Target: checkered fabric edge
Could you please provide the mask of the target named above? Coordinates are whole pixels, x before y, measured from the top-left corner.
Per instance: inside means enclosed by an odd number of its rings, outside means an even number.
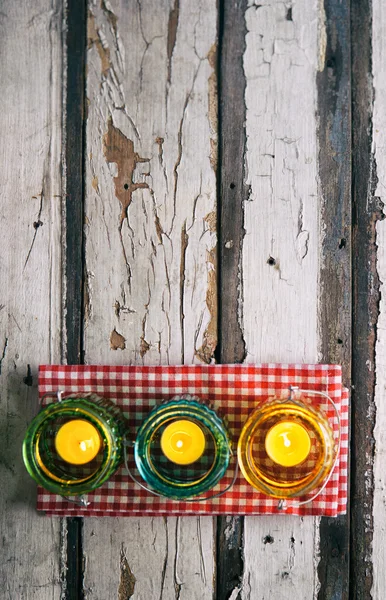
[[[326,392],[337,406],[341,421],[341,444],[340,455],[327,485],[320,495],[310,503],[300,506],[288,502],[285,510],[278,510],[278,501],[258,492],[239,474],[234,486],[224,495],[204,502],[182,502],[153,496],[132,482],[122,465],[112,478],[100,488],[88,495],[89,507],[83,508],[70,503],[63,498],[38,487],[37,509],[49,515],[72,516],[118,516],[217,515],[221,514],[236,515],[283,514],[336,516],[345,513],[347,502],[349,420],[349,399],[347,389],[342,387],[341,367],[337,365],[260,364],[256,365],[203,365],[160,367],[134,366],[77,366],[43,365],[39,367],[39,398],[45,394],[62,390],[65,396],[82,392],[92,392],[114,401],[128,419],[137,426],[156,404],[180,394],[194,395],[209,403],[226,421],[235,447],[243,424],[258,402],[274,397],[280,397],[291,385],[306,390]],[[211,493],[223,490],[232,480],[235,456],[226,474]],[[330,406],[321,406],[328,414]]]

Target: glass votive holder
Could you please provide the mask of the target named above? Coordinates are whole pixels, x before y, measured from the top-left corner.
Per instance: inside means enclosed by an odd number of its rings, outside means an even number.
[[[339,451],[340,437],[340,423],[339,414],[333,401],[325,393],[299,390],[291,388],[287,398],[276,398],[260,403],[249,416],[241,431],[238,443],[238,458],[240,469],[250,485],[266,495],[279,499],[298,498],[317,491],[317,495],[324,489],[335,465]],[[321,398],[333,409],[334,418],[328,418],[326,413],[320,406]]]
[[[209,492],[220,480],[228,469],[231,453],[231,444],[225,425],[216,412],[196,398],[185,396],[165,402],[154,408],[143,422],[136,436],[134,447],[134,457],[136,466],[140,475],[154,493],[178,500],[184,500]]]
[[[85,394],[80,397],[69,397],[62,400],[62,394],[58,391],[58,400],[43,407],[28,427],[23,444],[23,459],[28,472],[37,483],[47,490],[65,497],[74,496],[81,496],[98,488],[115,473],[123,459],[123,442],[127,429],[127,423],[119,408],[110,401],[92,394]]]

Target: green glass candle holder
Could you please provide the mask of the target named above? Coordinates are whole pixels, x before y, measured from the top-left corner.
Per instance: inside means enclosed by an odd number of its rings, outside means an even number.
[[[58,397],[59,401],[49,404],[41,410],[28,427],[23,444],[23,459],[28,472],[37,483],[49,491],[64,496],[80,496],[98,488],[115,473],[123,459],[123,443],[127,428],[126,421],[118,408],[111,402],[92,394],[76,397],[70,397],[62,400],[60,391]],[[76,454],[74,459],[69,453],[75,449],[66,447],[66,439],[71,437],[66,431],[73,432],[80,426],[85,432],[92,431],[96,442],[95,452],[91,451],[91,460],[84,459],[80,456],[82,453],[75,448]],[[86,445],[87,440],[79,443]],[[60,439],[62,447],[59,446]]]
[[[231,455],[231,445],[224,423],[214,410],[192,397],[187,396],[163,403],[152,411],[141,425],[134,444],[134,459],[140,475],[153,491],[160,495],[178,500],[183,500],[203,494],[213,488],[220,480],[227,470]]]

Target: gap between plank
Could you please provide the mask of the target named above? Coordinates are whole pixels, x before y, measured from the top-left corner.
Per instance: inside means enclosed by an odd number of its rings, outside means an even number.
[[[342,364],[344,385],[349,385],[351,372],[351,214],[351,95],[350,1],[346,0],[338,3],[334,0],[324,0],[326,37],[324,63],[320,65],[316,80],[318,95],[318,126],[319,156],[318,165],[320,182],[321,220],[323,224],[321,276],[321,293],[319,313],[322,362]],[[349,547],[350,525],[349,514],[334,518],[322,518],[320,524],[320,560],[318,566],[318,574],[320,585],[318,599],[335,598],[341,600],[349,600]]]
[[[66,11],[67,34],[66,39],[67,57],[64,135],[65,145],[64,152],[65,164],[64,187],[66,195],[66,224],[65,287],[66,291],[65,320],[66,346],[64,353],[68,364],[81,364],[83,360],[84,272],[84,241],[83,237],[85,189],[85,107],[87,28],[87,2],[83,0],[67,0]],[[67,555],[66,600],[83,600],[83,577],[82,518],[67,518]]]
[[[218,58],[219,120],[218,205],[219,265],[219,344],[217,352],[217,361],[223,363],[241,363],[245,357],[245,345],[239,319],[239,294],[242,242],[244,234],[243,224],[244,220],[243,205],[248,196],[248,190],[245,184],[244,162],[245,150],[245,126],[246,110],[244,97],[246,84],[243,66],[243,57],[245,49],[246,26],[244,17],[247,6],[247,0],[237,0],[231,3],[224,0],[219,2],[219,54]],[[241,585],[244,567],[243,556],[243,539],[244,517],[217,517],[216,555],[216,599],[230,598],[237,600],[241,597]]]
[[[352,182],[353,214],[353,349],[351,454],[352,460],[350,495],[351,499],[350,518],[351,522],[350,583],[350,598],[372,598],[373,572],[372,547],[373,539],[373,502],[374,484],[373,463],[375,447],[374,430],[376,418],[375,395],[375,354],[380,296],[377,268],[376,226],[378,220],[383,218],[383,211],[375,192],[377,184],[376,164],[372,155],[372,143],[373,127],[372,118],[373,106],[372,67],[372,4],[370,0],[351,2],[352,54],[352,105],[353,109],[352,134],[352,149],[353,177]]]

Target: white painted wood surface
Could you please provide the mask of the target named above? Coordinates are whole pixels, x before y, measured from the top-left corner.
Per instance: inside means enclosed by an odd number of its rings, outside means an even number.
[[[245,235],[242,253],[242,296],[240,310],[248,362],[316,362],[318,358],[318,266],[321,234],[318,222],[321,200],[318,196],[317,169],[316,75],[319,64],[323,64],[325,37],[323,33],[324,16],[317,1],[301,0],[291,6],[270,0],[259,0],[256,5],[251,2],[246,14],[247,33],[244,66],[247,83],[245,98],[247,114],[246,123],[247,145],[246,162],[247,182],[251,187],[250,199],[245,203]],[[294,597],[305,600],[316,597],[318,586],[317,576],[319,519],[282,516],[277,517],[245,519],[245,569],[241,595],[244,600],[287,600]]]
[[[385,546],[386,524],[386,475],[385,470],[386,448],[386,375],[385,371],[386,357],[386,315],[385,294],[386,272],[386,220],[377,222],[377,269],[380,281],[380,311],[377,326],[376,358],[375,365],[369,365],[369,369],[375,369],[376,373],[375,401],[376,407],[376,424],[374,432],[375,444],[374,477],[373,530],[373,551],[371,556],[366,558],[373,561],[373,578],[372,599],[379,600],[385,597],[386,591],[385,573],[386,565],[386,550]],[[385,80],[386,74],[386,67],[384,59],[386,47],[386,5],[380,0],[374,0],[372,20],[373,28],[372,53],[374,100],[373,111],[373,151],[378,181],[375,195],[379,197],[382,203],[386,203],[386,104],[385,100],[386,86]],[[371,479],[372,457],[368,457],[368,485],[371,485]]]
[[[0,596],[5,599],[38,600],[59,599],[61,594],[60,571],[60,520],[56,518],[43,518],[36,513],[36,485],[29,477],[22,462],[21,447],[26,428],[37,409],[37,368],[39,363],[60,361],[61,329],[61,115],[62,60],[61,33],[62,25],[61,2],[44,0],[28,3],[3,0],[0,11],[0,71],[2,108],[0,114],[0,195],[2,227],[0,261],[0,352],[1,374],[0,403],[1,443],[0,474],[0,525],[2,540],[0,554]],[[27,375],[27,364],[31,365],[34,386],[27,387],[22,379]]]
[[[86,249],[87,285],[85,359],[87,363],[132,364],[177,364],[211,360],[217,339],[216,238],[216,185],[217,135],[215,55],[217,40],[217,9],[215,0],[144,2],[90,2],[87,95],[88,99],[87,150]],[[213,597],[213,520],[209,518],[86,520],[84,524],[85,584],[87,599],[123,598],[135,579],[134,597],[140,599],[161,598],[200,599]]]

